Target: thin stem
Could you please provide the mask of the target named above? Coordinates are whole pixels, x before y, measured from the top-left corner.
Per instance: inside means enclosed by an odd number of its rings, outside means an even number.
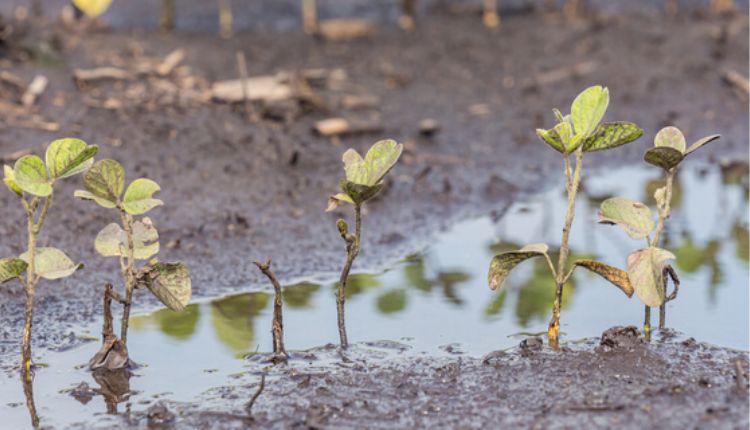
[[[346,232],[342,232],[342,236],[346,242],[347,252],[347,259],[342,271],[337,291],[337,308],[338,326],[340,338],[340,344],[343,349],[348,348],[348,342],[345,324],[345,295],[348,278],[352,265],[359,252],[361,235],[361,204],[355,204],[355,234],[353,237]]]
[[[103,343],[109,337],[114,336],[113,325],[113,316],[111,306],[113,295],[113,288],[112,284],[106,284],[105,288],[105,292],[103,302],[103,310],[104,318],[102,332],[102,337]]]
[[[270,258],[265,263],[261,263],[258,261],[253,262],[269,280],[273,285],[275,294],[274,303],[274,310],[272,326],[273,347],[274,353],[287,358],[283,340],[283,324],[282,309],[283,305],[282,296],[282,291],[280,283],[274,274],[270,269],[272,262]]]
[[[660,242],[666,219],[670,216],[673,186],[673,182],[675,173],[675,168],[666,171],[666,183],[665,198],[663,206],[657,202],[658,215],[659,215],[657,224],[653,240],[651,242],[651,246],[658,247]],[[666,301],[659,306],[659,328],[664,329],[666,322]],[[664,294],[666,298],[667,284],[667,279],[665,273],[663,283]]]
[[[549,324],[548,335],[551,343],[556,343],[558,338],[560,321],[560,310],[564,285],[568,278],[565,274],[565,269],[569,252],[568,242],[574,217],[575,201],[580,182],[583,154],[582,147],[576,151],[576,163],[574,173],[571,175],[571,167],[568,153],[564,154],[565,169],[567,184],[568,205],[559,254],[557,270],[555,276],[556,291],[553,306],[553,314]]]
[[[22,336],[22,361],[21,366],[26,380],[30,382],[31,376],[31,335],[33,320],[33,308],[36,280],[34,269],[35,265],[36,243],[36,226],[34,222],[34,211],[30,208],[35,208],[36,204],[32,203],[27,211],[27,245],[28,265],[26,269],[26,276],[25,289],[26,297],[24,326]]]
[[[123,310],[121,324],[121,334],[120,338],[125,346],[127,345],[127,335],[133,291],[135,287],[134,254],[133,219],[128,213],[121,209],[121,218],[123,226],[128,242],[127,257],[125,261],[125,270],[122,274],[125,285],[125,302],[123,305]]]
[[[37,413],[34,399],[33,388],[33,383],[32,378],[28,377],[25,374],[22,381],[24,393],[26,401],[26,405],[30,415],[32,426],[35,429],[39,427],[39,417]]]
[[[39,233],[46,219],[47,215],[52,203],[53,198],[53,194],[50,194],[45,200],[44,204],[40,213],[39,217],[34,226],[35,232],[37,234]]]
[[[651,311],[650,307],[646,305],[645,307],[644,316],[644,335],[647,341],[650,341],[651,337],[651,328],[650,324],[651,316]]]

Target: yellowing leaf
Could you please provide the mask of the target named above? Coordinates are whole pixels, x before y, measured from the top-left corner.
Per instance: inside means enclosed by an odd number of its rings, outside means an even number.
[[[664,169],[665,170],[669,170],[675,167],[683,160],[684,156],[680,151],[672,147],[664,146],[660,146],[649,149],[644,156],[644,160],[648,163]]]
[[[147,260],[159,252],[160,246],[158,240],[159,236],[157,231],[149,218],[145,218],[141,221],[134,221],[133,229],[134,258],[140,260]],[[115,256],[126,256],[128,252],[128,244],[126,232],[116,223],[111,223],[99,232],[95,241],[95,248],[99,254],[106,257]]]
[[[516,251],[507,252],[497,255],[492,259],[488,275],[488,282],[490,290],[497,290],[501,288],[504,282],[510,273],[517,265],[526,260],[534,257],[543,256],[547,253],[548,247],[546,244],[530,244]]]
[[[95,18],[99,16],[105,12],[111,4],[112,0],[72,0],[75,6],[89,17],[91,18]]]
[[[85,171],[93,165],[93,157],[97,153],[98,147],[94,145],[88,145],[80,139],[68,138],[53,141],[48,147],[46,153],[46,164],[49,170],[50,175],[54,178],[65,178]]]
[[[15,180],[14,169],[7,165],[3,165],[4,175],[4,182],[7,187],[12,191],[20,196],[24,192],[18,185]]]
[[[588,88],[581,92],[574,100],[571,107],[571,116],[576,135],[581,135],[583,139],[589,137],[596,129],[604,115],[607,109],[609,101],[609,93],[608,88],[596,85]]]
[[[41,197],[48,197],[52,192],[52,186],[49,180],[48,173],[43,161],[37,155],[27,155],[17,160],[14,167],[14,175],[15,183],[24,191],[30,194]]]
[[[19,277],[23,274],[26,269],[28,265],[24,260],[16,258],[4,258],[0,260],[0,283],[4,283],[11,280]]]
[[[661,129],[655,137],[654,143],[655,147],[667,147],[675,149],[681,153],[679,154],[684,154],[686,150],[686,142],[683,134],[677,127],[669,126]]]
[[[633,296],[634,289],[630,282],[627,272],[618,268],[593,260],[578,260],[573,264],[587,269],[599,275],[620,289],[629,297]]]
[[[74,193],[74,197],[83,199],[88,200],[92,200],[101,206],[105,208],[115,208],[116,204],[110,201],[96,196],[88,191],[84,190],[76,190]]]
[[[166,306],[170,309],[178,312],[183,310],[188,304],[191,298],[191,280],[187,266],[180,262],[174,263],[164,263],[156,262],[150,264],[140,271],[138,278],[138,282],[145,284],[150,291]]]
[[[112,203],[117,204],[124,189],[125,177],[124,169],[120,163],[114,160],[107,159],[98,161],[89,169],[84,178],[84,183],[87,191],[97,197],[108,201]]]
[[[554,129],[547,130],[541,129],[536,129],[536,134],[546,143],[554,149],[562,153],[564,152],[564,146],[562,141],[557,133]]]
[[[164,204],[161,200],[152,198],[153,194],[160,190],[160,186],[154,181],[149,179],[141,178],[132,182],[128,187],[123,198],[123,207],[130,215],[142,215],[155,207]]]
[[[328,204],[327,209],[326,207],[326,212],[329,212],[335,210],[341,202],[345,203],[354,204],[354,201],[347,194],[341,193],[329,197]]]
[[[647,206],[640,202],[622,197],[607,198],[600,206],[599,219],[599,223],[614,224],[618,225],[633,239],[643,239],[653,230],[654,226],[651,211]]]
[[[628,276],[638,298],[646,305],[652,307],[657,307],[664,303],[665,298],[665,294],[663,286],[663,270],[666,260],[675,259],[675,256],[670,252],[663,249],[653,247],[649,247],[631,253],[628,258]]]
[[[611,123],[602,123],[591,136],[586,139],[584,143],[583,150],[587,152],[610,149],[632,142],[642,136],[643,130],[635,124],[630,122],[613,122]]]
[[[64,278],[69,276],[79,269],[83,268],[83,264],[76,264],[62,251],[56,248],[50,247],[41,247],[36,249],[34,264],[34,273],[45,279],[52,280]],[[29,258],[27,251],[19,257],[28,264]]]
[[[373,186],[378,184],[392,168],[398,160],[403,150],[403,145],[393,140],[383,140],[374,144],[363,159],[356,150],[350,149],[345,152],[342,158],[345,166],[346,178],[349,181],[361,185]]]
[[[693,152],[701,147],[706,144],[715,140],[719,139],[721,136],[717,134],[711,135],[698,140],[689,146],[685,152],[685,156]]]

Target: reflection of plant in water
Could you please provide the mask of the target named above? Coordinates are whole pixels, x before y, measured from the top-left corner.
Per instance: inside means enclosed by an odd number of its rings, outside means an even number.
[[[485,316],[489,317],[492,316],[499,315],[502,310],[504,306],[507,295],[507,290],[503,290],[498,294],[496,294],[490,302],[485,309]]]
[[[167,309],[162,309],[148,315],[136,316],[131,319],[131,326],[134,330],[138,331],[146,329],[148,325],[156,326],[162,333],[177,340],[188,340],[195,334],[200,316],[200,306],[196,304],[188,305],[181,313],[176,313]]]
[[[311,307],[310,301],[315,293],[320,290],[320,285],[311,283],[305,282],[284,287],[282,294],[284,302],[289,308],[306,309]]]
[[[442,288],[443,294],[447,301],[457,306],[463,305],[464,301],[458,295],[455,289],[456,285],[468,281],[471,277],[465,272],[454,271],[450,272],[439,272],[436,281]]]
[[[376,275],[370,274],[363,273],[359,274],[349,275],[345,297],[349,299],[357,295],[364,293],[366,290],[379,287],[381,284]]]
[[[341,203],[351,204],[354,208],[355,216],[355,229],[353,234],[349,233],[349,227],[345,219],[338,219],[336,224],[340,234],[346,245],[347,258],[343,268],[337,289],[337,318],[341,347],[346,348],[348,344],[345,326],[344,307],[347,291],[347,284],[352,265],[359,253],[361,244],[362,205],[377,195],[384,186],[384,178],[399,159],[404,146],[392,140],[384,140],[375,143],[368,151],[364,158],[354,149],[347,150],[343,156],[345,174],[346,178],[340,182],[340,187],[343,192],[330,197],[327,211],[333,210]]]
[[[407,298],[406,290],[402,288],[382,292],[376,299],[376,305],[379,312],[383,314],[390,314],[402,311],[406,308]]]
[[[554,300],[555,296],[555,291],[549,287],[550,283],[555,281],[552,275],[551,275],[545,262],[541,260],[534,261],[533,271],[529,277],[520,287],[518,293],[518,298],[516,303],[515,314],[518,322],[522,327],[527,328],[532,320],[537,321],[543,321],[548,313],[550,301]],[[569,307],[576,288],[576,284],[573,277],[568,282],[562,296],[561,309],[565,309]]]
[[[557,345],[564,285],[568,282],[574,269],[579,265],[601,274],[609,279],[613,276],[611,268],[604,269],[605,265],[594,261],[578,262],[568,271],[568,243],[574,217],[576,196],[580,185],[583,153],[614,148],[633,141],[640,137],[643,132],[636,124],[626,122],[600,123],[609,105],[609,89],[599,86],[593,86],[586,89],[577,96],[571,106],[571,114],[565,116],[557,110],[553,110],[558,123],[549,130],[537,129],[537,135],[551,147],[562,154],[564,162],[564,172],[566,178],[567,210],[556,268],[550,259],[547,244],[536,244],[528,245],[516,251],[505,252],[494,257],[490,266],[488,281],[491,290],[499,289],[512,269],[520,263],[530,258],[543,256],[554,278],[555,292],[551,319],[549,324],[548,335],[551,345]],[[575,154],[575,165],[571,165],[571,157]]]
[[[750,264],[750,237],[747,226],[741,224],[741,221],[738,221],[732,228],[732,235],[736,241],[736,256],[742,261],[746,264]]]
[[[270,295],[258,292],[229,297],[211,303],[211,319],[216,336],[221,342],[234,352],[245,352],[251,349],[254,338],[254,320],[268,304]]]
[[[471,276],[467,273],[460,271],[445,271],[439,272],[435,278],[431,279],[427,277],[423,257],[419,255],[414,255],[407,258],[408,264],[404,265],[404,277],[406,278],[409,288],[413,288],[426,293],[432,293],[433,289],[439,287],[446,301],[457,306],[462,306],[464,302],[456,292],[456,287],[460,284],[470,280]]]

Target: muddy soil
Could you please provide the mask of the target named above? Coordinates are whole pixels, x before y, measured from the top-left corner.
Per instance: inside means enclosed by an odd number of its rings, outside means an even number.
[[[341,267],[344,247],[335,228],[335,218],[350,215],[346,210],[324,214],[327,195],[335,192],[341,172],[340,154],[348,147],[363,149],[374,141],[389,136],[407,144],[407,152],[382,197],[367,207],[362,251],[354,270],[376,270],[426,245],[434,232],[462,218],[489,213],[499,217],[513,199],[561,183],[559,155],[541,146],[532,130],[552,123],[551,107],[564,108],[579,90],[592,83],[609,85],[613,100],[607,118],[634,121],[644,128],[646,137],[613,153],[593,154],[586,160],[589,175],[607,166],[638,162],[659,127],[674,123],[691,139],[717,132],[723,135],[721,142],[696,157],[713,162],[748,159],[747,103],[721,78],[726,70],[747,72],[748,22],[746,13],[717,17],[689,13],[667,21],[662,16],[594,15],[569,23],[561,15],[532,12],[509,16],[497,32],[483,30],[473,13],[436,14],[408,35],[390,26],[370,39],[327,44],[296,31],[274,32],[245,31],[226,42],[212,35],[101,31],[92,35],[66,29],[57,23],[19,25],[12,41],[3,46],[2,68],[28,80],[38,72],[51,81],[36,110],[45,119],[59,123],[59,131],[48,132],[0,120],[0,155],[7,163],[15,152],[29,147],[39,154],[53,138],[76,135],[100,146],[100,157],[122,161],[131,179],[142,175],[160,182],[165,205],[151,215],[161,234],[162,260],[183,259],[192,268],[194,296],[200,298],[253,289],[269,289],[251,260],[273,256],[277,273],[284,284],[300,278],[331,279]],[[660,374],[664,358],[647,347],[632,357],[568,351],[575,367],[551,353],[500,361],[506,372],[467,356],[456,371],[457,361],[432,358],[380,365],[370,372],[344,368],[321,388],[295,388],[292,397],[279,396],[302,423],[307,413],[332,425],[354,425],[384,410],[400,425],[473,425],[501,420],[521,420],[516,424],[564,427],[581,419],[617,418],[627,423],[657,423],[658,416],[682,421],[673,410],[685,400],[702,406],[687,408],[686,415],[731,427],[747,416],[746,400],[737,401],[728,394],[732,368],[726,351],[708,348],[706,355],[677,345],[662,347],[681,359],[668,362],[676,374]],[[130,89],[146,99],[164,84],[145,77],[125,83],[99,82],[80,89],[72,81],[72,69],[134,62],[143,56],[162,57],[178,47],[186,50],[185,64],[199,89],[214,81],[236,78],[235,51],[245,51],[250,75],[318,68],[345,70],[347,78],[339,90],[323,92],[328,110],[307,105],[270,107],[262,120],[249,124],[241,107],[217,103],[154,100],[105,109],[90,100],[123,99]],[[116,264],[93,253],[93,238],[102,227],[115,220],[110,212],[72,199],[77,179],[62,187],[40,242],[62,248],[88,268],[64,282],[41,284],[37,294],[34,346],[38,350],[67,348],[82,342],[76,330],[98,317],[102,284],[118,280]],[[0,364],[6,371],[15,366],[24,298],[20,286],[10,285],[0,290]],[[313,122],[335,114],[381,117],[384,131],[328,140],[311,132]],[[22,213],[11,193],[0,193],[0,255],[19,254],[23,242]],[[343,94],[370,94],[380,99],[377,110],[364,112],[341,109],[335,102]],[[336,381],[359,385],[373,383],[372,392],[387,393],[376,402],[344,399],[348,392],[335,390]],[[546,72],[591,61],[592,72],[546,84],[535,80]],[[419,122],[433,118],[441,127],[431,138],[419,134]],[[572,410],[585,407],[587,397],[614,409],[595,413]],[[42,47],[54,47],[50,61],[29,61]],[[270,395],[257,404],[274,424]],[[137,298],[140,311],[158,305],[144,293]],[[692,380],[705,371],[712,391]],[[197,411],[189,415],[199,428],[208,416]],[[557,395],[581,401],[560,408]],[[668,379],[685,390],[676,394],[666,388]],[[467,402],[448,402],[459,391]],[[324,394],[315,410],[308,400]],[[651,376],[664,378],[661,383],[646,382]],[[577,383],[598,380],[596,388]],[[637,380],[614,377],[619,371]],[[526,414],[512,413],[511,404]],[[654,366],[633,366],[640,361]]]

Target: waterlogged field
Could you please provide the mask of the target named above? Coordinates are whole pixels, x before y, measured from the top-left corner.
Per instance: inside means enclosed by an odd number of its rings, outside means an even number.
[[[511,206],[503,215],[465,221],[437,235],[430,247],[399,262],[383,273],[353,275],[347,290],[347,330],[356,351],[365,342],[386,340],[403,344],[386,354],[477,355],[514,346],[531,333],[546,333],[555,287],[542,258],[524,265],[515,270],[499,294],[487,288],[487,265],[495,253],[518,248],[524,243],[543,241],[556,248],[566,203],[562,186],[531,196]],[[748,351],[748,167],[737,169],[689,164],[677,176],[672,216],[667,225],[664,247],[675,252],[681,284],[678,298],[667,305],[667,326],[698,340]],[[131,394],[120,399],[118,411],[145,409],[157,400],[194,401],[211,388],[250,382],[248,354],[271,351],[272,295],[258,291],[191,305],[180,315],[165,309],[131,318],[130,356],[144,364],[129,381]],[[653,206],[652,192],[660,186],[661,172],[654,168],[630,167],[584,177],[572,234],[571,256],[590,256],[609,264],[624,268],[627,255],[637,246],[618,227],[595,224],[599,202],[614,195],[628,196]],[[73,398],[69,391],[84,382],[94,389],[116,394],[117,385],[99,385],[84,366],[99,347],[98,341],[65,352],[44,354],[48,367],[37,370],[34,384],[36,405],[42,425],[69,426],[75,423],[107,424],[107,405],[103,396]],[[635,298],[627,299],[620,290],[587,271],[577,271],[563,296],[561,333],[563,342],[596,335],[612,325],[642,325],[643,305]],[[284,318],[286,347],[291,353],[337,342],[335,286],[333,282],[321,284],[303,283],[284,287]],[[28,426],[29,417],[21,384],[14,374],[0,384],[0,415],[8,429]],[[99,337],[100,324],[90,326],[91,338]],[[651,322],[657,325],[658,311]]]

